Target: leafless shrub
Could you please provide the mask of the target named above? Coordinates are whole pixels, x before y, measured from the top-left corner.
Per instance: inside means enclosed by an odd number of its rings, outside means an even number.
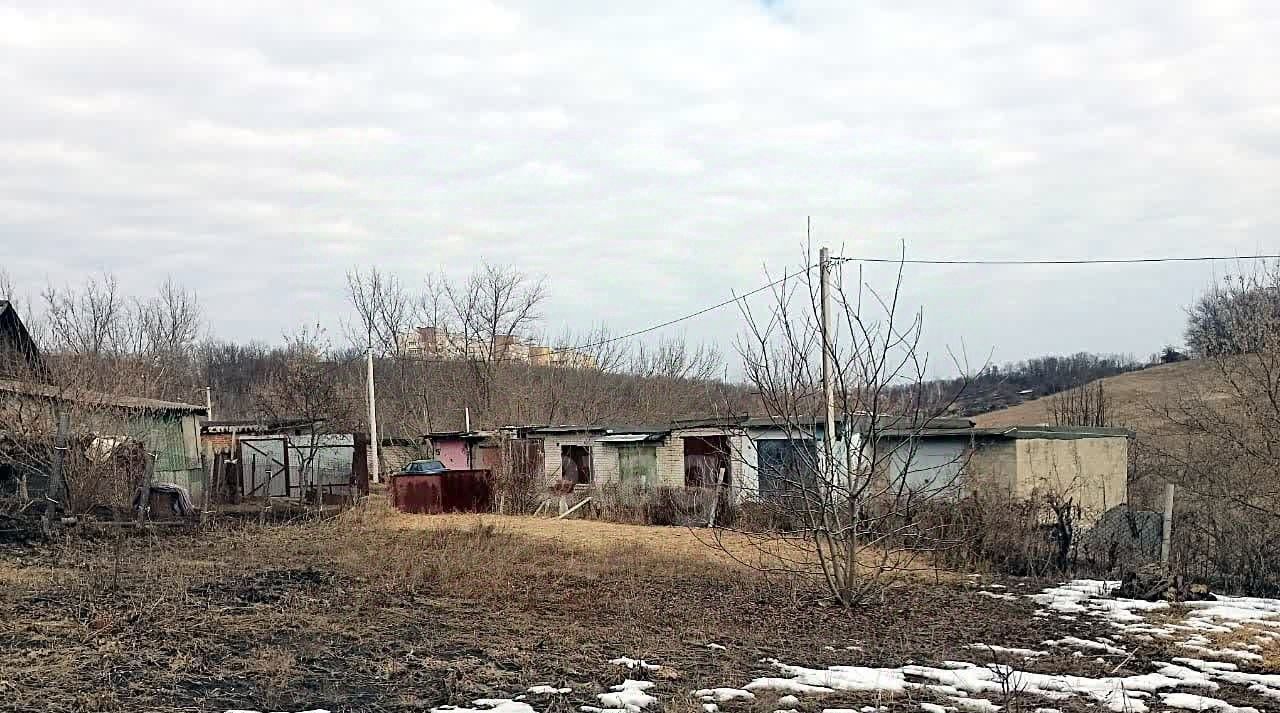
[[[1038,577],[1063,575],[1073,570],[1077,544],[1075,528],[1078,512],[1069,502],[1060,498],[1038,496],[1018,501],[1004,494],[975,492],[950,504],[935,504],[922,515],[922,519],[937,529],[937,540],[944,544],[934,551],[939,564],[958,570],[987,570],[1009,575]]]
[[[1057,426],[1099,427],[1114,426],[1109,402],[1105,392],[1104,383],[1100,380],[1091,384],[1064,391],[1050,397],[1046,403],[1052,423]]]

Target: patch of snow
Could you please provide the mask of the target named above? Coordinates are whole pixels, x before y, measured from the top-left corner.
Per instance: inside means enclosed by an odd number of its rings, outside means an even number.
[[[1250,673],[1235,671],[1220,671],[1216,675],[1219,679],[1230,683],[1234,683],[1243,685],[1258,684],[1275,688],[1280,688],[1280,674],[1266,674]]]
[[[922,711],[926,713],[950,713],[948,708],[937,704],[925,702],[921,702],[919,705]]]
[[[448,706],[442,706],[431,709],[431,713],[536,713],[535,709],[527,703],[510,699],[485,698],[473,700],[472,704],[475,708]]]
[[[755,700],[755,694],[747,690],[734,688],[714,688],[694,691],[693,695],[705,701],[714,701],[718,703],[722,703],[737,700]]]
[[[774,678],[766,677],[756,679],[747,684],[744,688],[751,691],[766,691],[786,692],[792,694],[829,694],[835,692],[832,688],[802,683],[790,678]]]
[[[619,657],[609,661],[610,664],[622,666],[633,670],[638,668],[642,670],[655,671],[661,669],[660,665],[651,664],[645,661],[626,657]]]
[[[1003,708],[995,704],[988,700],[979,698],[957,697],[954,696],[949,699],[956,703],[956,709],[970,713],[995,713]]]
[[[916,666],[903,667],[904,673],[935,681],[940,684],[954,687],[974,695],[1014,690],[1040,695],[1052,699],[1061,699],[1079,695],[1087,696],[1118,713],[1144,713],[1148,710],[1138,694],[1174,688],[1182,684],[1181,680],[1159,674],[1149,674],[1125,677],[1092,678],[1067,675],[1051,675],[1019,671],[1002,665],[953,670],[947,670]]]
[[[701,706],[705,713],[719,713],[719,706],[713,703],[705,703]]]
[[[1224,713],[1258,713],[1257,709],[1249,707],[1236,707],[1223,700],[1185,693],[1169,693],[1160,695],[1165,706],[1200,712],[1205,711],[1220,711]]]
[[[1033,713],[1061,713],[1060,709],[1050,708],[1037,708]]]
[[[778,704],[781,705],[793,707],[800,704],[800,699],[793,695],[784,695],[777,700]]]
[[[1280,689],[1269,687],[1258,683],[1248,685],[1248,690],[1265,698],[1268,698],[1280,702]]]
[[[875,691],[898,692],[905,690],[905,677],[902,669],[874,668],[854,666],[834,666],[827,669],[813,669],[774,662],[774,665],[791,678],[796,684],[823,689],[846,691]],[[766,682],[776,683],[778,679],[757,679],[745,687],[750,691]],[[805,691],[791,689],[787,692],[800,693]]]
[[[1206,661],[1198,659],[1183,657],[1175,657],[1171,660],[1175,663],[1206,672],[1229,671],[1234,671],[1238,670],[1237,664],[1215,661]]]
[[[1155,662],[1158,668],[1156,673],[1181,680],[1187,686],[1217,690],[1220,685],[1210,679],[1208,674],[1199,670],[1179,665]]]
[[[537,695],[561,695],[571,693],[573,688],[564,688],[547,685],[536,685],[527,689],[526,693]]]
[[[723,651],[727,650],[727,647],[716,643],[710,643],[705,646],[709,649],[719,651]]]
[[[1047,640],[1041,643],[1047,646],[1053,646],[1072,647],[1087,650],[1103,651],[1109,654],[1120,655],[1127,655],[1128,652],[1121,648],[1099,641],[1088,640],[1070,636],[1055,640]]]
[[[621,709],[634,713],[638,713],[645,708],[654,703],[658,699],[644,692],[655,684],[650,681],[640,681],[628,679],[621,684],[612,687],[612,692],[598,694],[597,697],[603,707],[616,710]]]
[[[979,590],[976,594],[1000,600],[1017,601],[1021,598],[1016,595],[1007,593],[997,593],[983,590]]]
[[[993,654],[1004,654],[1018,656],[1025,658],[1032,658],[1049,655],[1047,651],[1034,650],[1023,648],[1017,648],[977,643],[965,645],[965,649],[987,651]]]

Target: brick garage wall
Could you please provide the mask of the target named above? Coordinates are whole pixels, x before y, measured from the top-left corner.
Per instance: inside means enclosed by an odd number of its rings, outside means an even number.
[[[675,436],[669,436],[657,445],[656,451],[657,467],[657,479],[659,487],[684,487],[684,462],[683,439]]]
[[[572,433],[574,434],[546,434],[543,441],[544,447],[544,470],[547,483],[552,484],[561,478],[561,446],[570,445],[594,447],[594,437],[589,434]],[[596,470],[598,466],[597,462],[596,448],[593,448],[592,456],[593,480],[595,480]]]

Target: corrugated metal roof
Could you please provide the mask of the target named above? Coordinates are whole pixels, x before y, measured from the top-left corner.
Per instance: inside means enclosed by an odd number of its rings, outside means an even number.
[[[177,412],[202,415],[207,413],[206,406],[139,397],[114,395],[84,389],[62,388],[53,385],[7,380],[0,380],[0,391],[42,398],[88,404],[116,407],[121,409],[160,412]]]
[[[660,434],[646,433],[625,433],[621,434],[610,434],[596,439],[597,442],[604,443],[618,443],[641,442],[649,440],[659,440],[663,436]]]

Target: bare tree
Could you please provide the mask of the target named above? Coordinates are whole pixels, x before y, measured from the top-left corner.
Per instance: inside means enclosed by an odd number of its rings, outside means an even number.
[[[1104,383],[1100,380],[1091,384],[1082,386],[1053,395],[1045,403],[1052,422],[1055,426],[1106,427],[1114,425],[1109,402],[1106,395]]]
[[[130,318],[128,300],[121,294],[118,282],[112,274],[106,273],[89,278],[81,289],[47,287],[42,294],[50,341],[48,347],[53,351],[60,351],[95,357],[111,355],[129,351],[136,329]]]
[[[1231,295],[1215,305],[1216,335],[1211,349],[1196,345],[1197,352],[1210,354],[1197,369],[1187,369],[1174,394],[1164,403],[1150,404],[1159,422],[1143,443],[1142,477],[1156,477],[1178,486],[1175,538],[1186,546],[1175,548],[1175,560],[1202,567],[1195,575],[1211,577],[1222,586],[1269,591],[1280,585],[1280,486],[1275,474],[1280,471],[1280,313],[1268,297],[1280,293],[1280,265],[1272,264],[1234,280]]]
[[[918,312],[904,316],[900,303],[901,268],[888,292],[881,293],[863,282],[860,270],[848,286],[841,277],[834,286],[834,326],[829,352],[833,361],[837,432],[824,434],[824,404],[821,371],[823,348],[817,268],[777,282],[768,308],[761,311],[741,302],[748,328],[739,346],[748,380],[756,389],[768,416],[787,441],[783,460],[761,469],[759,501],[780,511],[808,544],[808,562],[813,564],[834,597],[845,606],[853,606],[874,594],[937,543],[924,514],[929,503],[955,496],[963,463],[920,465],[916,458],[921,434],[949,404],[934,404],[927,409],[920,399],[929,361],[919,347],[923,316]]]
[[[416,301],[396,276],[381,271],[374,266],[364,272],[357,268],[347,272],[348,298],[357,313],[358,324],[348,327],[349,336],[353,344],[374,349],[381,355],[394,357],[403,356],[405,347],[405,337],[414,326],[418,315]]]
[[[321,476],[314,463],[323,445],[323,430],[319,424],[345,420],[351,407],[350,390],[336,375],[341,362],[335,364],[331,359],[333,351],[325,330],[319,325],[304,328],[286,336],[285,360],[271,375],[256,395],[260,415],[275,420],[300,419],[308,423],[307,440],[300,449],[302,457],[301,472],[310,475],[312,493],[318,504],[323,502]]]
[[[203,310],[195,293],[185,289],[168,277],[161,285],[156,296],[150,300],[137,302],[135,308],[137,312],[146,352],[155,355],[167,355],[185,358],[190,357],[197,343],[203,335],[205,326]]]

